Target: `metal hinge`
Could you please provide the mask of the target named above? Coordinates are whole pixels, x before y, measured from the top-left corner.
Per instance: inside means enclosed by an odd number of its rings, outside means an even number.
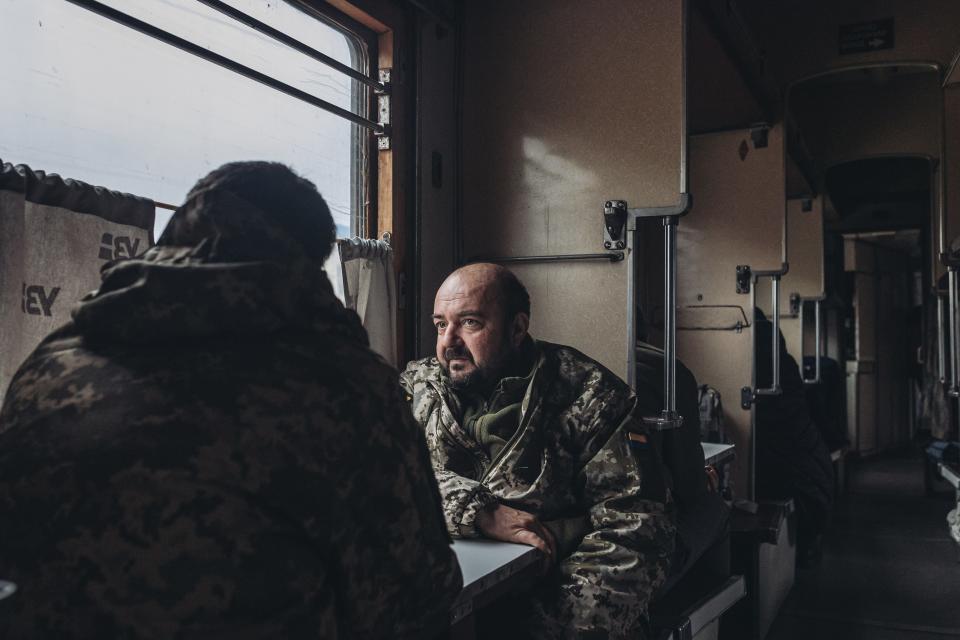
[[[756,396],[753,389],[749,386],[741,387],[741,408],[749,411],[756,400]]]
[[[384,88],[375,90],[377,98],[377,118],[378,124],[382,127],[382,131],[376,133],[378,150],[387,150],[391,149],[391,119],[392,113],[391,92],[391,69],[379,69],[379,81]]]
[[[603,245],[605,249],[624,249],[626,245],[626,229],[628,218],[628,206],[626,201],[620,200],[611,200],[605,202],[603,214],[604,222],[604,240]]]
[[[755,149],[767,148],[768,145],[769,127],[766,123],[760,123],[760,124],[753,126],[750,131],[751,140]]]
[[[752,271],[750,265],[737,265],[736,270],[736,294],[749,294],[751,290]]]
[[[803,302],[799,293],[795,292],[791,292],[789,300],[790,317],[798,317],[800,313]]]

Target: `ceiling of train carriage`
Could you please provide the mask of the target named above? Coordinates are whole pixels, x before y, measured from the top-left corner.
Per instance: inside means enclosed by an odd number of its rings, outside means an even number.
[[[729,49],[734,43],[726,41],[718,30],[722,28],[717,17],[707,8],[698,5],[698,10],[689,12],[687,73],[688,77],[688,129],[693,134],[743,126],[769,119],[772,114],[766,114],[749,84],[753,81],[745,76],[734,61],[739,55]],[[742,43],[744,39],[752,41],[748,33],[744,32],[739,34]]]
[[[778,122],[784,118],[784,97],[794,81],[829,69],[890,60],[932,61],[947,71],[960,48],[960,3],[955,0],[865,0],[842,2],[826,0],[693,0],[690,14],[688,72],[688,115],[692,133],[745,126],[759,121]],[[817,137],[811,126],[810,132],[792,132],[788,140],[787,192],[795,197],[824,190],[824,170],[838,159],[825,160],[815,141],[808,145],[807,134]],[[914,70],[906,68],[867,71],[857,75],[841,75],[824,81],[821,91],[842,91],[880,94],[889,83],[899,83]],[[874,51],[841,51],[844,29],[872,22],[891,26],[890,41],[879,43]]]
[[[899,59],[936,61],[945,68],[949,66],[960,45],[960,3],[954,0],[850,0],[839,2],[833,0],[734,0],[735,5],[763,49],[771,72],[784,86],[796,80],[827,69],[868,61]],[[893,18],[893,36],[890,49],[879,43],[876,50],[841,53],[839,40],[841,28],[874,21],[881,21]]]

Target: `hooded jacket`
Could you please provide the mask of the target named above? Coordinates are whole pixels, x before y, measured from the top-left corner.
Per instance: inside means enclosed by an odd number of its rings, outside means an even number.
[[[323,271],[310,261],[217,262],[211,241],[192,247],[156,247],[140,258],[111,265],[104,271],[102,286],[78,305],[73,321],[46,338],[15,375],[0,416],[0,577],[18,584],[18,592],[0,603],[0,637],[421,638],[447,623],[449,605],[460,589],[461,577],[446,531],[423,437],[396,387],[396,372],[371,351],[357,317],[338,302]]]
[[[425,434],[441,493],[448,531],[456,537],[477,537],[476,516],[481,507],[498,502],[534,514],[555,532],[570,529],[567,524],[585,520],[587,525],[555,568],[534,604],[528,628],[539,638],[583,637],[636,638],[651,596],[664,580],[673,546],[673,526],[662,502],[645,496],[646,485],[662,485],[658,465],[641,466],[640,457],[632,450],[630,433],[642,434],[645,429],[636,416],[636,399],[625,384],[605,368],[573,348],[537,341],[539,355],[522,401],[518,428],[493,460],[462,425],[455,394],[436,357],[410,362],[400,379]]]

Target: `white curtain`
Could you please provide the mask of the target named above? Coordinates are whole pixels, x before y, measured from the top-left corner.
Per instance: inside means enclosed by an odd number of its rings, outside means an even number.
[[[72,308],[85,294],[99,286],[101,266],[111,260],[129,258],[144,252],[151,245],[154,214],[153,201],[34,171],[23,165],[1,164],[0,169],[0,404],[14,374],[23,361],[46,335],[69,320]]]
[[[393,365],[397,366],[396,341],[396,319],[398,307],[392,249],[387,235],[384,240],[363,240],[358,238],[338,241],[338,253],[341,269],[339,280],[342,285],[344,305],[357,312],[369,336],[371,348]],[[327,264],[327,269],[336,291],[338,287],[338,279],[331,271],[336,268],[332,259]]]

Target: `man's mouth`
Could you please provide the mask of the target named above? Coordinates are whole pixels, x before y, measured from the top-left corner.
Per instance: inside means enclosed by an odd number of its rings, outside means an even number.
[[[445,353],[444,356],[448,363],[459,362],[472,362],[472,359],[468,353],[450,350]]]

